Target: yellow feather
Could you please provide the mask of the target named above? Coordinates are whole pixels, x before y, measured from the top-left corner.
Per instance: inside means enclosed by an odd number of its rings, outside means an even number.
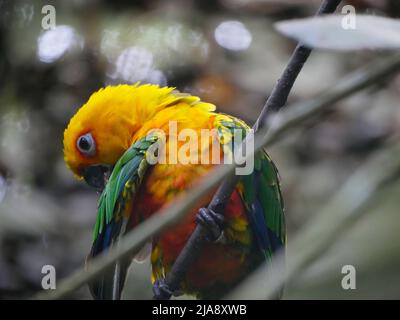
[[[160,87],[156,85],[149,84],[141,85],[130,85],[108,86],[92,94],[88,101],[78,111],[71,120],[64,133],[64,158],[67,165],[79,179],[81,175],[80,169],[88,165],[101,163],[106,164],[114,164],[121,155],[131,144],[134,136],[153,118],[157,118],[156,122],[151,121],[151,125],[147,125],[147,129],[153,125],[151,129],[158,128],[156,125],[166,121],[167,114],[156,117],[162,110],[179,105],[182,110],[174,111],[182,120],[197,121],[184,116],[186,108],[196,109],[197,114],[201,113],[205,114],[215,110],[215,106],[211,104],[202,102],[198,97],[177,92],[173,87]],[[94,156],[86,157],[79,153],[76,147],[76,142],[79,137],[89,132],[92,134],[97,146],[97,152]],[[144,131],[143,135],[148,134]]]

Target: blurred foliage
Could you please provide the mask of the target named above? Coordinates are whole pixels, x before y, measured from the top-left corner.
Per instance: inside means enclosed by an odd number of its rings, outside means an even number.
[[[70,118],[95,90],[106,85],[141,81],[173,86],[217,104],[220,111],[232,113],[251,123],[256,119],[266,98],[286,63],[295,44],[274,32],[273,23],[279,20],[312,15],[320,1],[294,1],[240,0],[200,1],[179,0],[169,1],[122,1],[80,0],[66,1],[0,0],[0,298],[25,298],[40,289],[42,265],[51,264],[57,268],[57,278],[63,278],[83,264],[91,242],[91,231],[95,221],[97,194],[72,176],[64,165],[62,149],[63,131]],[[398,133],[400,127],[399,98],[400,76],[387,83],[378,84],[371,90],[347,100],[322,119],[314,119],[269,150],[281,173],[288,221],[289,236],[316,214],[316,209],[328,199],[355,168],[390,135]],[[290,97],[290,102],[304,100],[327,88],[345,74],[367,63],[376,55],[370,52],[340,53],[315,52],[301,74]],[[382,214],[374,234],[361,225],[341,248],[341,258],[331,257],[324,270],[340,270],[339,265],[352,263],[346,256],[366,249],[364,244],[372,237],[379,238],[379,232],[396,232],[394,228],[384,228],[394,218],[389,207],[380,209]],[[317,277],[311,272],[298,280],[303,286],[287,291],[288,297],[348,297],[348,292],[338,291],[339,281]],[[140,266],[134,265],[128,279],[126,297],[149,298],[151,294],[149,275],[149,262]],[[379,1],[379,6],[371,5],[371,1],[349,1],[356,5],[360,12],[371,12],[398,17],[400,10],[395,1]],[[42,7],[48,3],[56,8],[56,29],[42,30]],[[389,290],[375,297],[400,297],[398,290]],[[83,288],[70,298],[90,298],[87,289]],[[363,278],[370,276],[368,266],[360,260]],[[366,297],[361,288],[354,295]],[[394,245],[391,252],[399,251]],[[384,84],[389,89],[381,90]]]

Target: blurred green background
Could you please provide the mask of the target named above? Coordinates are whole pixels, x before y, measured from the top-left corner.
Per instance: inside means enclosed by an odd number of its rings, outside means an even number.
[[[254,122],[295,46],[294,42],[278,34],[273,27],[274,22],[286,19],[310,16],[316,11],[320,1],[216,0],[130,1],[92,0],[46,1],[0,0],[0,298],[27,298],[41,288],[42,266],[48,264],[56,266],[58,281],[84,265],[85,257],[90,248],[98,195],[82,182],[77,181],[64,165],[62,145],[63,132],[70,118],[95,90],[110,84],[145,82],[174,86],[216,104],[219,110],[236,115],[250,123]],[[343,102],[321,118],[312,119],[268,150],[281,172],[288,226],[288,239],[311,219],[356,168],[391,135],[398,134],[400,130],[399,94],[400,75]],[[397,189],[378,205],[350,232],[338,240],[331,250],[287,288],[285,298],[400,298],[399,227]],[[347,73],[385,54],[368,52],[348,53],[314,52],[301,74],[288,102],[304,101],[327,89]],[[149,261],[132,267],[125,292],[125,298],[151,298]],[[362,1],[348,1],[361,12],[398,17],[400,13],[398,1]],[[340,286],[342,265],[353,264],[358,272],[357,290],[344,291]],[[48,30],[42,29],[42,7],[49,4],[56,8],[56,27]],[[69,297],[76,299],[91,298],[85,286]]]

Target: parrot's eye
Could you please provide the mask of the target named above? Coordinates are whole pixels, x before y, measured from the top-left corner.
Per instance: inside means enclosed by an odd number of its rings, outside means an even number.
[[[87,133],[87,134],[80,136],[77,141],[77,147],[79,151],[83,154],[87,156],[91,156],[95,155],[96,149],[95,141],[90,133]]]

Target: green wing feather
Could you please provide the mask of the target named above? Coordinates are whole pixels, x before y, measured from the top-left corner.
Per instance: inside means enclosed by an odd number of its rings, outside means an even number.
[[[283,199],[280,189],[280,181],[278,171],[275,165],[264,149],[255,155],[253,172],[248,175],[242,176],[238,185],[238,189],[246,206],[249,222],[256,240],[267,261],[271,260],[273,253],[280,249],[284,249],[286,241],[286,231]],[[233,139],[235,130],[242,130],[245,134],[249,132],[250,128],[242,121],[233,117],[224,114],[221,118],[216,118],[216,126],[218,130],[221,144],[225,144]],[[233,144],[228,147],[228,152],[232,148]],[[223,151],[227,150],[226,145]]]
[[[139,140],[128,149],[117,162],[109,179],[99,199],[98,213],[93,235],[93,243],[90,255],[92,257],[97,255],[107,249],[117,241],[119,237],[123,235],[129,218],[124,212],[127,203],[133,198],[143,179],[147,169],[150,165],[147,158],[147,153],[151,147],[158,141],[159,136],[155,133]],[[96,281],[89,284],[90,290],[94,298],[99,299],[118,299],[122,290],[126,275],[126,271],[130,263],[129,258],[122,261],[117,261],[111,270],[105,273]]]
[[[94,241],[102,233],[104,226],[111,223],[114,219],[117,220],[121,219],[125,203],[133,197],[135,192],[141,183],[147,169],[150,165],[146,159],[146,152],[158,139],[158,135],[150,135],[139,140],[130,147],[117,162],[113,170],[108,182],[99,199],[98,213],[93,235]]]

